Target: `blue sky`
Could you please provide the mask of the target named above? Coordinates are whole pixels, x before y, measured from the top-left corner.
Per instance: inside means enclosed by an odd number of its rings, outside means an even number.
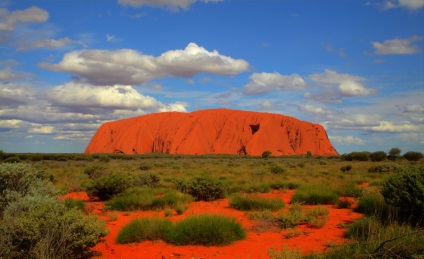
[[[403,150],[424,152],[424,0],[152,0],[90,0],[84,1],[28,0],[16,1],[0,0],[0,149],[6,152],[83,152],[96,129],[104,122],[156,112],[173,111],[191,112],[201,109],[226,108],[283,114],[323,125],[332,143],[340,154],[355,151],[387,151],[394,146]]]

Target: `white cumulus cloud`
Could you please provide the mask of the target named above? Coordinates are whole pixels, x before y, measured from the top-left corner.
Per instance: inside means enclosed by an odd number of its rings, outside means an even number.
[[[384,41],[385,42],[372,42],[372,44],[375,49],[375,54],[379,55],[400,54],[414,54],[419,52],[420,50],[418,46],[412,44],[418,41],[423,41],[424,37],[420,36],[413,36],[413,37],[402,39],[398,38]]]
[[[48,135],[49,134],[53,134],[55,130],[56,129],[52,126],[40,126],[42,127],[34,128],[30,128],[28,131],[28,133],[33,134],[44,134]]]
[[[91,84],[100,85],[143,85],[156,78],[161,78],[165,76],[180,77],[190,77],[197,74],[203,73],[207,73],[225,76],[232,76],[248,70],[249,66],[248,62],[241,59],[234,59],[230,57],[224,56],[215,51],[210,52],[194,43],[190,43],[184,50],[174,50],[168,51],[157,57],[146,55],[130,49],[112,50],[90,50],[74,51],[66,54],[58,64],[40,63],[38,66],[55,71],[70,73]]]
[[[4,8],[0,9],[0,31],[13,31],[16,27],[17,24],[22,23],[38,23],[47,21],[49,15],[48,12],[40,8],[34,6],[23,10],[19,10],[11,12]]]
[[[329,136],[329,138],[331,141],[331,142],[339,144],[358,144],[362,145],[365,144],[365,141],[362,139],[361,138],[349,135],[350,136]]]
[[[245,85],[243,89],[244,93],[249,95],[269,93],[275,90],[302,90],[305,86],[305,82],[302,77],[296,74],[290,75],[282,75],[278,72],[270,73],[262,72],[264,73],[254,73],[249,77],[250,81]]]
[[[420,9],[424,7],[424,0],[387,0],[383,3],[382,7],[386,10],[396,8],[404,8],[412,11]]]

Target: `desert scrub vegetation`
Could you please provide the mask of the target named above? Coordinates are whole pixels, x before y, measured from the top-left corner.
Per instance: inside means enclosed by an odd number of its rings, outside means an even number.
[[[295,203],[298,202],[311,205],[326,204],[334,204],[338,201],[338,196],[335,191],[329,189],[327,185],[309,184],[304,184],[297,189],[291,200],[291,203]]]
[[[135,219],[121,229],[117,237],[116,241],[121,244],[145,241],[146,240],[163,240],[176,245],[193,245],[216,246],[226,245],[245,238],[246,236],[245,230],[234,219],[220,215],[211,215],[201,214],[203,215],[191,216],[174,224],[168,219],[160,218],[149,218]]]
[[[281,228],[284,229],[293,228],[301,224],[308,224],[312,227],[317,228],[322,228],[328,220],[329,210],[328,208],[321,206],[315,208],[307,209],[303,208],[300,203],[294,203],[290,208],[288,213],[280,213],[277,219],[279,223]]]
[[[68,204],[64,201],[58,200],[56,196],[57,192],[50,181],[43,178],[42,173],[31,165],[18,163],[10,164],[0,164],[0,189],[1,197],[0,220],[0,258],[86,258],[91,256],[90,248],[95,246],[100,237],[106,235],[105,222],[99,220],[94,216],[85,216],[82,211]]]
[[[86,191],[90,196],[94,196],[102,200],[107,200],[133,186],[134,179],[132,175],[128,174],[123,174],[111,173],[111,174],[99,177],[89,181],[85,182],[84,185]]]
[[[166,235],[166,241],[176,245],[193,245],[216,246],[221,246],[230,244],[238,240],[244,239],[246,236],[246,232],[242,227],[235,219],[221,215],[211,215],[203,214],[201,215],[191,216],[175,224]]]
[[[125,225],[119,232],[115,241],[119,244],[123,244],[139,242],[149,240],[153,241],[156,240],[164,240],[167,234],[172,227],[172,223],[169,219],[157,218],[141,218],[132,220],[129,224]]]
[[[194,199],[190,195],[181,193],[175,190],[168,190],[162,195],[158,196],[158,191],[151,188],[145,187],[133,187],[128,189],[122,193],[114,197],[110,200],[105,203],[106,207],[115,210],[127,211],[130,210],[153,210],[160,209],[173,208],[178,209],[180,213],[184,212],[184,208],[187,209],[189,203]]]
[[[235,194],[230,198],[229,202],[230,206],[238,210],[246,211],[257,210],[268,210],[275,211],[284,208],[285,204],[281,199],[277,198],[266,198],[260,197],[256,195],[246,194]]]
[[[175,181],[175,185],[176,189],[184,193],[190,194],[192,196],[198,201],[200,200],[209,201],[220,199],[226,197],[227,190],[227,186],[223,183],[219,181],[214,178],[207,176],[198,176],[189,180],[183,179],[179,179]]]

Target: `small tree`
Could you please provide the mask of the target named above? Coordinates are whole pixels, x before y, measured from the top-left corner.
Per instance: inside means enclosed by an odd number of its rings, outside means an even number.
[[[376,162],[383,161],[385,160],[387,156],[386,152],[382,151],[377,151],[370,154],[371,161]]]
[[[272,153],[273,152],[266,150],[268,151],[264,151],[262,154],[262,158],[265,158],[266,159],[270,157]]]
[[[422,157],[423,159],[423,154],[421,152],[409,151],[402,156],[409,161],[417,161],[421,159]]]
[[[395,161],[396,159],[400,157],[401,149],[399,148],[391,148],[389,152],[388,159]]]

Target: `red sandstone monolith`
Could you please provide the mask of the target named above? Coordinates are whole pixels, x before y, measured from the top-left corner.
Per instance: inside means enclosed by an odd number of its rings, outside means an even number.
[[[190,113],[170,112],[151,114],[104,123],[97,131],[86,148],[85,153],[114,153],[137,154],[156,152],[174,154],[233,154],[259,156],[265,151],[271,151],[273,156],[306,154],[309,150],[313,155],[339,155],[328,139],[325,129],[321,125],[299,120],[295,118],[278,114],[222,109],[212,109],[210,110],[201,110]]]

